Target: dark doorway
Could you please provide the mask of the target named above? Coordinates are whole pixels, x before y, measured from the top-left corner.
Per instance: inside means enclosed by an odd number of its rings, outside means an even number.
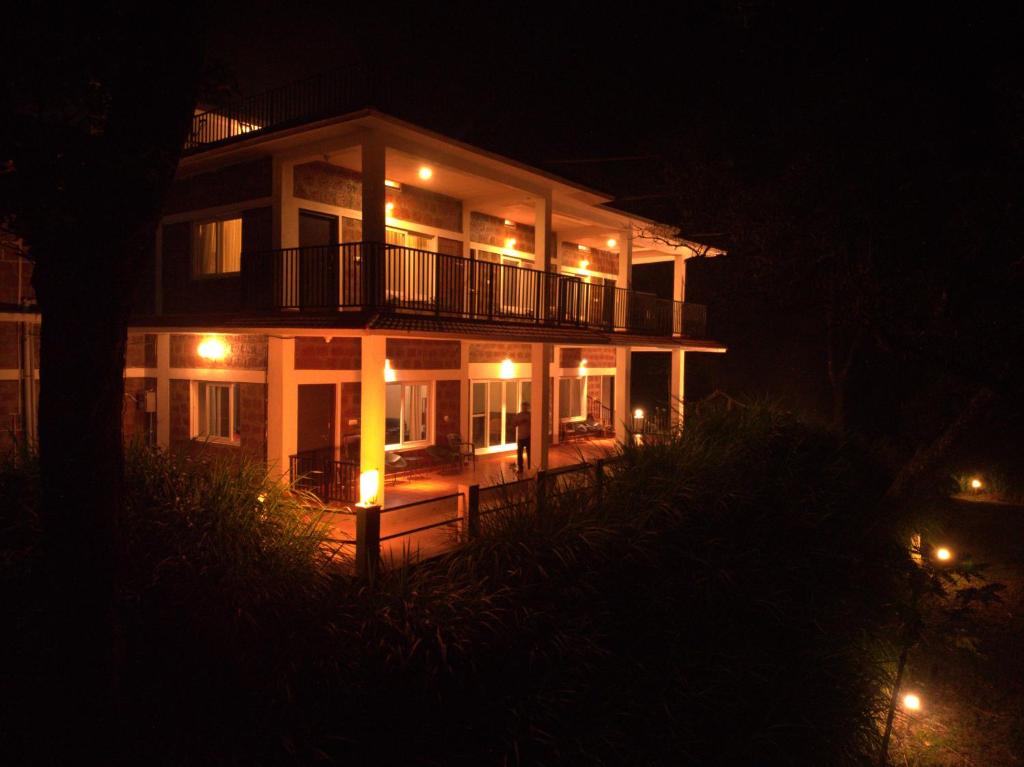
[[[297,445],[298,452],[318,451],[334,447],[335,422],[335,392],[336,388],[334,384],[298,385],[298,422]]]
[[[340,300],[338,276],[339,255],[338,242],[338,217],[305,210],[299,210],[299,245],[301,249],[298,262],[299,280],[299,303],[302,308],[336,308]]]

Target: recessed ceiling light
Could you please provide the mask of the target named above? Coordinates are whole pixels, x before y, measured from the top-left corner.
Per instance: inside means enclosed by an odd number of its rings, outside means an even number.
[[[427,166],[421,166],[418,172],[419,178],[423,180],[428,180],[432,177],[433,173],[432,169]]]
[[[610,248],[614,248],[617,244],[617,240],[614,238],[609,238],[607,241],[607,246]]]
[[[385,186],[396,189],[401,189],[401,185],[399,182],[389,179],[385,179]]]

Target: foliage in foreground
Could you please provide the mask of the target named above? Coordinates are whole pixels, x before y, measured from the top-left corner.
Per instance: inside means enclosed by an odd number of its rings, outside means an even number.
[[[897,524],[879,505],[884,483],[869,461],[848,445],[767,407],[704,415],[670,443],[625,451],[598,504],[571,492],[554,499],[542,517],[524,509],[485,518],[481,537],[451,556],[383,573],[373,585],[357,582],[321,554],[318,521],[297,499],[274,488],[255,466],[198,461],[143,451],[130,454],[122,606],[127,638],[128,735],[134,758],[163,763],[309,761],[326,755],[343,761],[406,764],[856,764],[876,753],[892,611],[908,561]],[[31,583],[31,551],[4,572],[4,591]],[[2,489],[19,473],[6,471]]]

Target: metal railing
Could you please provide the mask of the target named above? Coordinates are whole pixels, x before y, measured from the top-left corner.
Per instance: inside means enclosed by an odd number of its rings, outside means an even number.
[[[303,451],[289,457],[290,480],[295,487],[313,492],[325,503],[353,503],[358,500],[359,468],[355,461],[336,459],[334,449],[326,448],[321,450]]]
[[[192,153],[257,133],[275,130],[349,112],[368,106],[374,92],[365,73],[360,68],[349,68],[323,73],[243,99],[238,100],[231,104],[201,112],[193,116],[191,130],[185,144],[185,153]]]
[[[535,324],[611,332],[618,331],[657,336],[701,337],[706,323],[705,307],[660,299],[656,296],[607,285],[589,284],[574,276],[546,272],[383,243],[361,242],[308,247],[244,252],[241,259],[246,308],[257,310],[328,310],[368,308],[452,318]]]

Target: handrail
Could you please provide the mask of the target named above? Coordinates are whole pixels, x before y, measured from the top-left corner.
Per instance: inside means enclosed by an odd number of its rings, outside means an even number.
[[[358,68],[348,67],[319,74],[242,99],[195,114],[192,119],[192,126],[185,145],[185,153],[192,153],[248,136],[343,113],[368,106],[374,91],[365,72]]]
[[[659,336],[702,337],[706,324],[706,307],[663,299],[654,295],[608,285],[585,283],[579,277],[377,242],[357,242],[246,252],[242,254],[242,274],[245,306],[257,310],[321,310],[372,309],[449,318],[507,322]]]

